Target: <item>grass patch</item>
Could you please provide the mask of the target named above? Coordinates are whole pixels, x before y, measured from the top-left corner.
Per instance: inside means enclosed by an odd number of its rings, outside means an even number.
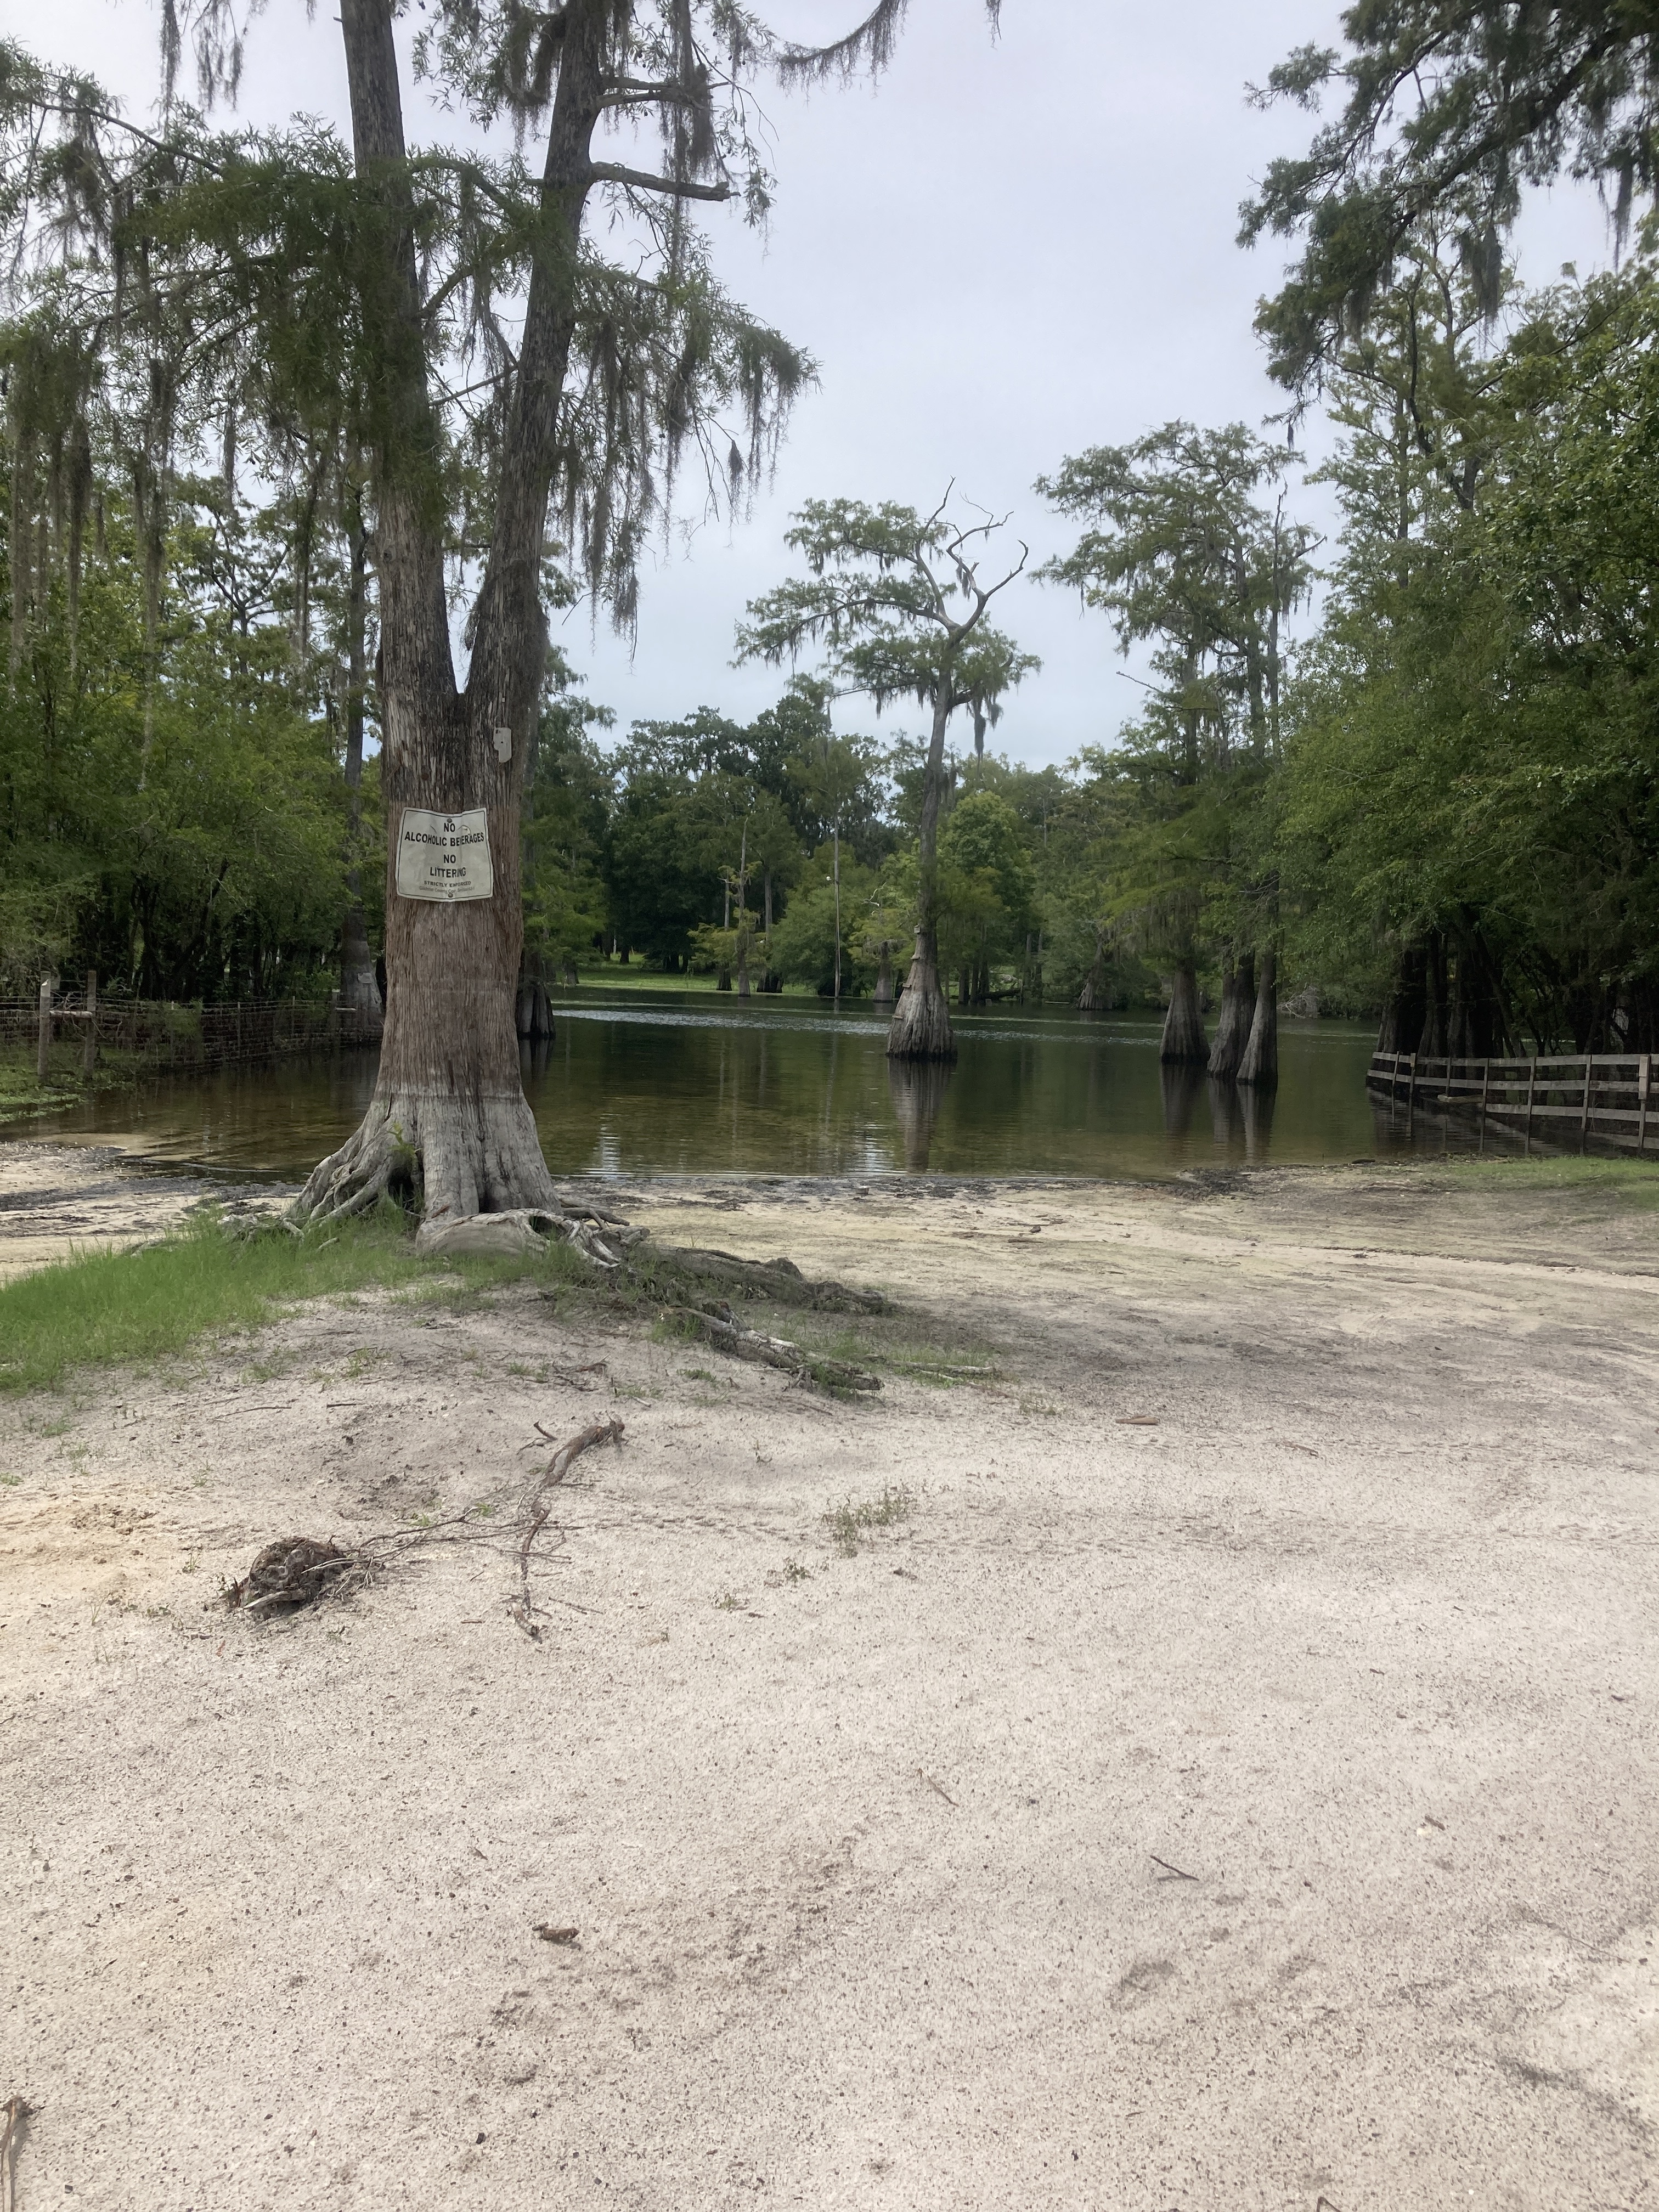
[[[886,1486],[878,1498],[856,1501],[849,1498],[824,1516],[824,1522],[835,1549],[844,1559],[856,1556],[864,1540],[876,1529],[891,1527],[908,1518],[915,1510],[915,1496],[907,1486]]]
[[[1659,1210],[1659,1161],[1583,1154],[1530,1159],[1454,1156],[1430,1164],[1463,1184],[1522,1192],[1564,1190],[1606,1195],[1622,1200],[1635,1211]]]
[[[364,1220],[339,1224],[298,1239],[279,1233],[234,1241],[207,1215],[162,1244],[125,1253],[88,1253],[0,1285],[0,1393],[57,1389],[76,1370],[114,1364],[143,1367],[178,1355],[202,1337],[258,1328],[305,1300],[366,1288],[392,1288],[416,1300],[465,1305],[479,1303],[493,1286],[520,1279],[568,1280],[586,1266],[568,1247],[555,1244],[514,1257],[446,1257],[434,1280],[434,1261],[416,1257],[406,1217],[390,1206]],[[353,1373],[365,1373],[374,1354],[354,1354]]]

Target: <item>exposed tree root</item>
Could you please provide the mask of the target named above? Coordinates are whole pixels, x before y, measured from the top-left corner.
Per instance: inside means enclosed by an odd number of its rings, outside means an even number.
[[[722,1311],[680,1304],[665,1309],[665,1317],[723,1353],[787,1370],[799,1379],[835,1395],[878,1391],[882,1387],[878,1377],[848,1363],[806,1352],[793,1343],[742,1328],[727,1308]]]
[[[718,1249],[648,1244],[634,1254],[629,1275],[647,1292],[675,1304],[684,1298],[688,1285],[717,1283],[726,1294],[747,1300],[766,1299],[780,1304],[819,1311],[879,1313],[892,1311],[891,1302],[879,1292],[859,1291],[833,1281],[810,1280],[786,1257],[766,1261],[747,1261]]]
[[[612,1271],[643,1233],[586,1202],[567,1203],[557,1194],[542,1155],[532,1116],[521,1097],[473,1102],[413,1094],[375,1098],[360,1127],[344,1146],[318,1164],[290,1212],[292,1226],[339,1223],[372,1210],[385,1197],[418,1206],[422,1218],[416,1245],[426,1253],[508,1254],[532,1249],[536,1239],[550,1237],[573,1243],[599,1267]]]
[[[358,1129],[337,1151],[318,1164],[294,1206],[295,1218],[309,1222],[343,1219],[372,1208],[383,1195],[418,1201],[425,1224],[438,1224],[526,1209],[561,1212],[530,1112],[521,1093],[460,1098],[447,1091],[412,1090],[377,1093]]]

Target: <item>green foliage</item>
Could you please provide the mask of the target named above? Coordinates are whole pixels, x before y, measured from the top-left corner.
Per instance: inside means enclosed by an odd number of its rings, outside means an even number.
[[[286,624],[240,621],[224,583],[246,573],[223,559],[214,573],[212,514],[182,522],[166,546],[160,600],[167,619],[146,708],[144,585],[126,509],[105,510],[106,554],[85,574],[72,636],[65,585],[55,578],[36,611],[12,689],[0,701],[0,985],[31,991],[43,970],[96,966],[106,988],[152,997],[215,998],[325,990],[344,897],[344,805],[334,732],[295,665]]]
[[[786,538],[811,572],[752,603],[738,634],[738,659],[791,663],[810,644],[825,647],[830,677],[837,688],[869,695],[879,713],[894,700],[909,697],[926,706],[970,707],[977,715],[988,714],[1039,663],[982,621],[986,607],[1000,585],[983,591],[975,580],[970,556],[987,527],[959,528],[939,510],[929,516],[891,501],[876,506],[845,500],[808,501]]]
[[[1437,233],[1472,276],[1484,312],[1494,315],[1503,298],[1503,239],[1519,211],[1522,189],[1566,174],[1595,179],[1606,191],[1622,231],[1638,193],[1652,194],[1659,111],[1659,63],[1650,10],[1621,0],[1571,0],[1571,5],[1514,5],[1511,0],[1367,0],[1344,15],[1345,50],[1301,49],[1273,71],[1261,98],[1316,107],[1326,86],[1341,86],[1341,110],[1316,132],[1306,153],[1271,162],[1259,193],[1243,209],[1243,242],[1271,233],[1303,240],[1301,257],[1277,298],[1264,303],[1257,323],[1270,343],[1273,373],[1293,390],[1312,391],[1391,289],[1401,259]]]
[[[769,963],[787,981],[805,983],[826,995],[833,989],[836,949],[836,908],[830,848],[823,846],[808,859],[801,884],[793,896],[786,915],[775,927],[769,945]],[[841,865],[841,962],[843,994],[867,993],[875,974],[861,926],[876,895],[877,876],[844,852]]]
[[[1297,687],[1282,793],[1281,842],[1304,914],[1300,932],[1311,956],[1330,966],[1392,968],[1412,945],[1447,939],[1452,969],[1495,967],[1500,1024],[1571,1049],[1613,1049],[1620,1034],[1648,1034],[1659,974],[1659,742],[1653,547],[1659,522],[1659,293],[1647,267],[1539,302],[1505,353],[1488,397],[1502,422],[1474,509],[1425,501],[1420,527],[1388,556],[1358,533],[1324,631]]]

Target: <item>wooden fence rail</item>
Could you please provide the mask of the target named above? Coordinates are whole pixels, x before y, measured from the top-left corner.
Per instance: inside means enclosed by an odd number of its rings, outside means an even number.
[[[1654,1054],[1541,1056],[1530,1059],[1477,1060],[1376,1053],[1371,1058],[1367,1080],[1369,1091],[1405,1106],[1408,1121],[1419,1106],[1428,1110],[1473,1114],[1484,1129],[1487,1124],[1524,1133],[1528,1146],[1534,1134],[1555,1146],[1575,1140],[1581,1149],[1591,1139],[1642,1153],[1652,1139],[1659,1151],[1659,1099],[1654,1096]]]
[[[0,1043],[34,1045],[42,1081],[53,1042],[71,1038],[82,1047],[83,1071],[90,1075],[99,1048],[112,1050],[162,1070],[197,1071],[322,1051],[374,1041],[374,1033],[362,1027],[356,1010],[333,1001],[270,1000],[206,1005],[112,999],[100,992],[89,978],[87,991],[64,994],[42,991],[39,999],[0,999]]]

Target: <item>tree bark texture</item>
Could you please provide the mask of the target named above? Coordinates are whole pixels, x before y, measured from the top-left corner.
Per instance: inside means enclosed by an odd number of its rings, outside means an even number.
[[[918,916],[915,948],[904,988],[890,1022],[886,1050],[890,1058],[914,1060],[952,1060],[957,1055],[945,994],[941,988],[939,971],[937,860],[938,831],[944,776],[944,744],[951,705],[947,670],[934,702],[933,719],[925,778],[920,831]]]
[[[1171,995],[1162,1036],[1160,1058],[1164,1062],[1206,1062],[1208,1048],[1200,1007],[1194,963],[1189,958],[1180,963],[1171,977]]]
[[[575,319],[577,249],[591,172],[588,144],[602,108],[609,0],[569,0],[541,190],[550,223],[532,264],[491,542],[473,620],[474,644],[466,690],[456,686],[444,585],[437,429],[428,386],[391,0],[341,0],[356,174],[366,199],[377,200],[390,231],[380,424],[374,453],[387,843],[386,1002],[379,1081],[365,1120],[349,1143],[313,1170],[296,1208],[310,1217],[362,1211],[388,1189],[417,1196],[428,1224],[555,1203],[520,1079],[515,1001],[522,946],[520,817],[525,759],[546,670],[546,631],[539,597],[539,569],[556,453],[556,422]],[[406,808],[486,810],[495,886],[490,898],[445,903],[400,898],[395,887],[400,821]],[[506,760],[494,741],[498,728],[512,734]]]
[[[1279,1078],[1276,960],[1273,949],[1263,951],[1259,964],[1254,1012],[1249,1037],[1237,1069],[1238,1084],[1266,1091],[1276,1088]]]
[[[1255,963],[1252,952],[1224,960],[1222,1003],[1215,1040],[1209,1057],[1208,1072],[1213,1077],[1224,1080],[1235,1079],[1247,1043],[1253,1015],[1255,994]]]
[[[341,1002],[355,1017],[351,1034],[361,1042],[380,1036],[384,1010],[363,915],[360,862],[365,701],[368,678],[366,642],[368,600],[367,534],[359,495],[354,495],[347,520],[349,555],[347,616],[349,689],[346,709],[345,781],[348,799],[347,904],[342,927]]]

